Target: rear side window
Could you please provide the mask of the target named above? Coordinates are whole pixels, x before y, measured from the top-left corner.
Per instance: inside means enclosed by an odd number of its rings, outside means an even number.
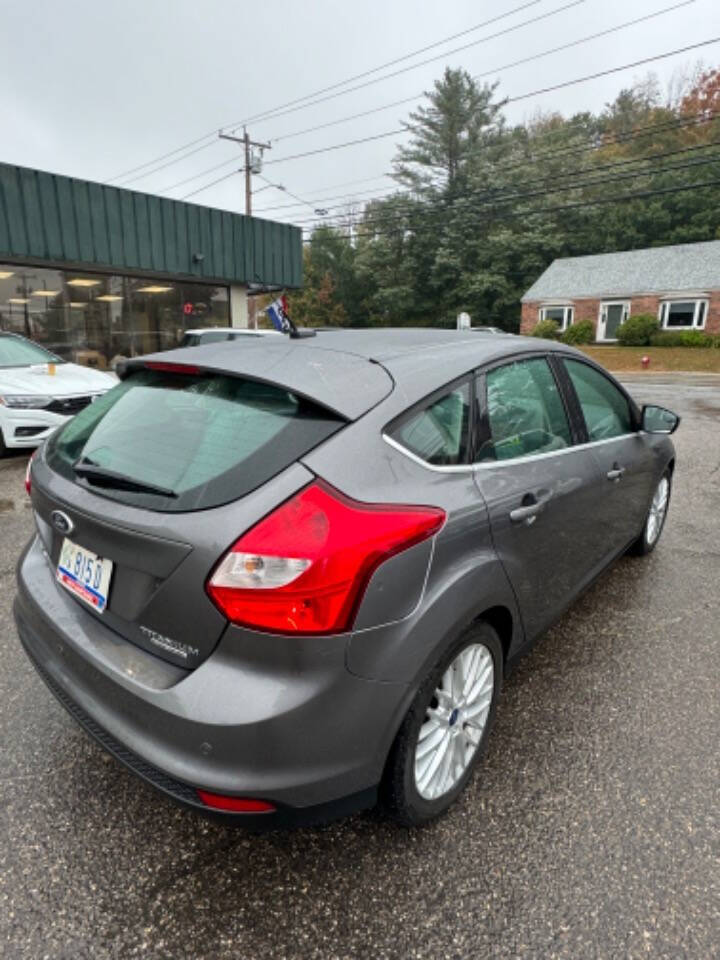
[[[48,464],[61,474],[109,498],[162,511],[186,511],[212,507],[238,499],[270,479],[340,428],[344,422],[316,404],[281,388],[241,378],[205,373],[197,375],[144,370],[137,372],[81,412],[52,438],[48,450]]]
[[[468,381],[429,403],[425,408],[405,419],[388,432],[390,437],[428,463],[434,465],[454,465],[466,463],[468,452],[470,401],[470,386]]]
[[[563,401],[548,362],[542,357],[507,364],[489,371],[486,376],[488,437],[481,444],[477,461],[513,459],[563,449],[572,444],[571,432]]]
[[[563,361],[574,386],[584,417],[590,442],[623,435],[633,431],[632,420],[628,401],[619,389],[606,377],[594,368],[580,361],[565,359]]]

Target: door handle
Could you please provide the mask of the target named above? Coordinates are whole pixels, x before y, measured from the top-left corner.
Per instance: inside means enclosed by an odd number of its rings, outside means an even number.
[[[511,511],[509,515],[511,522],[516,523],[523,523],[527,526],[533,525],[537,517],[544,509],[550,497],[550,495],[538,499],[532,494],[526,494],[523,498],[521,506]]]
[[[528,526],[532,525],[543,508],[541,503],[534,504],[517,508],[510,512],[510,520],[514,523],[519,523],[523,522]]]
[[[622,477],[625,472],[625,467],[620,467],[618,463],[614,463],[612,469],[607,472],[606,476],[608,480],[613,481],[619,481]]]

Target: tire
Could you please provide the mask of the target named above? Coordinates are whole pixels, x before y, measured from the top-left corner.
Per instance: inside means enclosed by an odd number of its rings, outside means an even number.
[[[404,826],[420,826],[444,814],[463,790],[484,752],[495,717],[497,701],[502,684],[503,662],[502,646],[495,630],[486,622],[477,622],[465,630],[446,652],[422,683],[397,734],[387,762],[380,793],[380,802],[386,814]],[[424,755],[415,760],[423,728]],[[428,778],[430,755],[437,766],[437,772]],[[473,691],[477,685],[479,692],[475,699],[462,696]],[[492,663],[491,676],[481,679]],[[482,707],[489,696],[488,708]],[[441,743],[447,744],[443,755]],[[458,665],[461,654],[465,659]],[[447,768],[443,780],[442,769]]]
[[[659,540],[663,530],[669,508],[672,488],[672,476],[670,471],[666,470],[658,482],[641,534],[629,549],[629,553],[636,556],[646,556],[654,550]],[[658,499],[664,486],[665,494],[661,514],[657,515]]]
[[[0,459],[4,457],[7,452],[7,448],[4,439],[3,434],[0,428]]]

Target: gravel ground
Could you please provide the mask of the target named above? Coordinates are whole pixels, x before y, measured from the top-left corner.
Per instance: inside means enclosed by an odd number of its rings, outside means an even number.
[[[57,705],[20,651],[11,617],[14,562],[33,525],[21,493],[24,455],[0,462],[0,946],[0,955],[10,958],[343,958],[700,958],[720,957],[720,849],[718,825],[720,618],[720,389],[711,382],[642,377],[630,383],[638,398],[663,402],[682,413],[673,504],[661,545],[648,560],[623,559],[583,597],[508,679],[486,761],[458,804],[444,820],[424,830],[406,832],[368,813],[319,829],[257,836],[207,822],[173,806],[105,756]]]

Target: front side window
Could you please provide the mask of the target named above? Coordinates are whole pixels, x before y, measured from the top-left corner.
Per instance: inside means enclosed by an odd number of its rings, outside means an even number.
[[[564,359],[563,361],[574,387],[581,407],[590,441],[597,441],[627,434],[633,431],[632,418],[628,401],[621,391],[602,373],[582,361]]]
[[[662,328],[671,329],[703,329],[705,322],[705,316],[707,308],[707,301],[703,299],[675,301],[664,301],[660,307],[660,320]]]
[[[99,494],[129,504],[167,512],[204,509],[239,499],[274,476],[340,428],[344,422],[321,407],[278,386],[213,373],[188,374],[138,370],[82,411],[51,438],[48,449],[48,463],[53,470]]]
[[[439,398],[389,431],[389,436],[428,463],[434,465],[456,465],[466,463],[468,458],[469,419],[470,409],[470,384],[465,382]]]
[[[574,318],[574,308],[569,305],[559,305],[557,306],[547,306],[540,309],[539,321],[552,320],[558,325],[559,330],[563,331],[573,324]]]
[[[488,435],[481,443],[477,461],[504,460],[551,452],[566,448],[572,444],[571,432],[562,398],[546,358],[534,358],[508,364],[489,371],[486,376],[486,406]]]

